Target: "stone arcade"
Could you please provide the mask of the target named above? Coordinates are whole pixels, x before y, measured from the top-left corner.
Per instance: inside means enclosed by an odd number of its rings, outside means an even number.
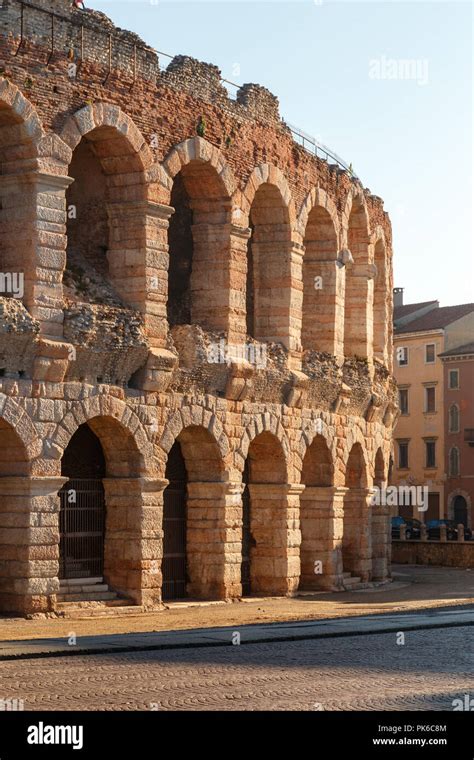
[[[163,598],[232,599],[250,593],[289,595],[300,589],[339,589],[389,577],[389,507],[371,505],[372,487],[386,484],[393,424],[397,413],[391,364],[392,268],[391,229],[382,201],[342,168],[322,160],[298,145],[279,115],[277,99],[260,85],[246,84],[230,99],[216,67],[179,55],[162,72],[156,54],[135,35],[115,28],[103,14],[72,9],[69,0],[40,0],[22,7],[18,0],[4,0],[0,13],[0,272],[24,274],[23,298],[0,294],[0,611],[27,614],[61,611],[66,602],[86,598],[158,609]],[[209,345],[236,346],[221,363],[208,361]],[[244,360],[251,355],[266,357],[260,364]]]

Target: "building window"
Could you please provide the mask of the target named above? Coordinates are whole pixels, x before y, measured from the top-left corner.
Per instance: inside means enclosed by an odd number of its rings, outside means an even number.
[[[398,441],[399,455],[399,461],[398,465],[400,469],[408,469],[409,465],[408,454],[408,445],[409,445],[407,441]]]
[[[402,415],[407,415],[409,411],[408,402],[408,388],[399,388],[399,402],[400,410]]]
[[[436,468],[436,441],[430,440],[425,441],[426,461],[426,465],[425,463],[426,468]]]
[[[434,413],[436,410],[436,405],[435,386],[430,386],[425,388],[425,413]]]
[[[435,343],[425,344],[425,362],[428,363],[434,363],[435,361]]]
[[[460,370],[456,369],[454,370],[450,370],[449,373],[449,389],[458,389],[459,387],[459,371]]]
[[[451,477],[455,477],[459,475],[460,468],[459,457],[459,449],[456,447],[452,447],[449,454],[449,473]]]
[[[403,347],[399,346],[396,350],[396,354],[399,367],[400,366],[404,366],[408,365],[408,347]]]
[[[460,428],[460,419],[459,408],[456,403],[450,406],[449,415],[449,433],[458,433]]]

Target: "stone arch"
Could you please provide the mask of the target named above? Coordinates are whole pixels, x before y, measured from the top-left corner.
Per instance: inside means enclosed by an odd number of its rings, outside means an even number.
[[[388,279],[389,269],[387,258],[388,252],[384,230],[379,224],[372,237],[371,251],[374,263],[373,298],[373,349],[374,357],[379,359],[385,366],[388,362],[388,346],[390,319],[391,292]]]
[[[297,466],[301,473],[302,463],[307,452],[313,441],[317,435],[321,436],[325,441],[326,446],[330,452],[333,464],[335,466],[337,451],[337,439],[326,420],[322,419],[321,417],[317,417],[304,425],[295,452],[299,464]]]
[[[375,272],[373,264],[370,260],[370,223],[366,200],[362,190],[352,187],[347,199],[343,215],[343,236],[345,248],[349,248],[352,258],[352,262],[348,262],[345,267],[344,328],[344,355],[368,358],[372,356],[373,336],[373,279]]]
[[[44,129],[35,107],[22,93],[19,88],[7,79],[3,78],[0,84],[0,128],[6,126],[10,127],[9,136],[14,139],[2,144],[0,155],[3,167],[2,174],[11,172],[5,172],[5,163],[9,163],[8,159],[9,149],[16,144],[28,145],[27,151],[20,151],[20,156],[17,150],[10,160],[17,161],[39,157],[38,145],[44,134]],[[17,143],[15,131],[21,138]]]
[[[175,441],[183,430],[188,427],[204,427],[215,440],[219,450],[222,461],[226,460],[230,451],[229,442],[221,422],[212,409],[195,404],[189,404],[175,410],[165,424],[163,433],[159,442],[159,447],[166,456],[171,449]]]
[[[302,267],[302,324],[301,341],[303,350],[320,351],[335,355],[342,353],[342,337],[341,320],[344,304],[342,296],[342,276],[340,264],[337,260],[339,248],[339,222],[335,204],[321,188],[313,188],[303,203],[298,221],[298,225],[303,242],[304,251]]]
[[[197,136],[187,139],[172,148],[162,163],[162,167],[165,173],[166,181],[167,185],[171,185],[174,178],[185,167],[190,163],[194,161],[207,164],[213,168],[218,176],[229,198],[233,196],[237,188],[237,183],[232,170],[220,150],[202,137]]]
[[[343,527],[342,552],[343,570],[365,581],[370,579],[372,570],[371,527],[371,515],[368,503],[368,491],[367,487],[368,477],[367,457],[365,448],[360,440],[347,441],[347,457],[345,461],[345,486]]]
[[[226,499],[228,475],[222,449],[212,430],[219,431],[220,423],[203,423],[202,409],[200,416],[196,412],[185,420],[180,413],[168,424],[165,436],[174,437],[173,445],[169,448],[169,439],[162,440],[161,444],[168,454],[166,473],[168,479],[174,478],[165,489],[163,497],[163,527],[164,543],[162,568],[165,593],[176,598],[177,594],[168,592],[178,589],[182,595],[200,598],[225,598],[227,594],[226,562],[228,549],[225,538],[226,514]],[[176,531],[176,517],[181,520],[180,530]],[[181,558],[179,563],[172,561],[177,555]]]
[[[246,334],[257,340],[279,342],[288,348],[300,346],[300,329],[294,327],[292,315],[295,311],[292,307],[295,296],[293,281],[300,279],[294,272],[297,266],[301,267],[301,246],[297,240],[295,209],[288,183],[281,171],[273,165],[263,164],[254,169],[241,196],[245,223],[249,224],[250,232],[247,248],[245,296],[246,304]],[[295,259],[294,247],[299,245]],[[278,300],[274,296],[278,290]]]
[[[59,135],[73,153],[68,172],[73,179],[66,192],[67,229],[66,267],[63,280],[69,299],[79,302],[102,303],[94,293],[96,289],[105,290],[109,304],[122,307],[126,304],[142,311],[144,285],[142,277],[137,274],[146,244],[147,189],[147,173],[153,162],[152,153],[143,135],[130,117],[116,105],[99,102],[82,108],[68,118]]]
[[[113,464],[113,477],[135,477],[155,474],[159,467],[153,445],[149,439],[144,427],[136,413],[121,400],[110,396],[98,395],[86,399],[74,405],[57,427],[50,441],[45,441],[45,458],[60,460],[72,436],[80,425],[87,423],[100,440],[107,460]],[[122,444],[114,453],[114,430],[120,432]],[[127,448],[134,452],[134,457],[128,464],[126,457]]]
[[[239,471],[243,472],[244,463],[248,455],[250,444],[260,433],[267,432],[273,434],[278,440],[281,445],[287,465],[288,466],[290,459],[290,446],[287,435],[278,417],[269,411],[256,416],[247,426],[244,431],[242,436],[236,458],[236,466]]]
[[[330,218],[334,227],[335,232],[337,236],[337,248],[340,249],[340,241],[341,227],[336,205],[326,191],[319,187],[313,187],[310,191],[302,203],[297,221],[297,227],[302,239],[305,233],[311,211],[316,207],[318,207],[325,210]]]
[[[153,155],[143,135],[131,118],[119,106],[109,103],[99,102],[82,107],[68,118],[59,134],[60,138],[67,144],[72,152],[76,149],[83,138],[101,129],[108,130],[108,136],[114,135],[112,139],[116,139],[116,135],[123,136],[129,147],[129,155],[136,156],[137,163],[143,171],[149,169],[153,163]],[[110,160],[104,165],[111,168],[120,164],[120,157],[126,169],[131,162],[124,159],[125,154],[113,153],[107,156],[106,151],[101,151],[101,158]],[[112,171],[109,173],[128,173]]]
[[[361,461],[363,470],[361,483],[361,487],[366,487],[368,482],[369,467],[369,463],[366,446],[366,440],[360,429],[353,425],[348,429],[346,438],[343,442],[344,446],[344,455],[342,461],[343,470],[345,479],[347,479],[347,469],[351,452],[355,445],[358,444],[357,455],[362,457]]]
[[[236,188],[235,177],[219,150],[201,137],[193,137],[174,147],[162,165],[172,182],[169,204],[174,210],[169,223],[168,236],[169,258],[167,294],[167,314],[169,325],[198,324],[208,330],[228,331],[231,310],[232,258],[231,251],[232,239],[231,235],[232,197]],[[208,276],[212,268],[213,278]]]

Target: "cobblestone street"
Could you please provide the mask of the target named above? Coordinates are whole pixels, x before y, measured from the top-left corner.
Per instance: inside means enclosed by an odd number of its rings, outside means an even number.
[[[397,644],[397,633],[331,639],[152,652],[65,657],[40,660],[1,662],[0,696],[23,699],[27,710],[317,710],[428,710],[449,711],[453,709],[452,701],[474,693],[474,627],[462,627],[407,632],[404,645]]]

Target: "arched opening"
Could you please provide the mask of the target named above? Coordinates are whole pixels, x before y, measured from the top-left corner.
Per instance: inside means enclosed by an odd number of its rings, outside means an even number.
[[[16,587],[27,578],[30,546],[30,523],[29,516],[32,510],[30,495],[24,485],[29,473],[29,465],[27,452],[23,443],[11,425],[0,418],[0,612],[9,612],[21,610],[23,605],[20,593]]]
[[[302,342],[303,350],[326,352],[334,355],[336,351],[336,339],[338,343],[342,337],[338,335],[338,326],[336,316],[340,295],[338,285],[337,236],[333,221],[328,211],[320,206],[314,206],[309,215],[304,238],[302,324]]]
[[[458,433],[460,429],[460,421],[459,408],[457,404],[451,404],[449,411],[449,433]]]
[[[468,519],[468,508],[466,500],[462,495],[456,495],[453,502],[453,518],[456,524],[462,524],[467,528],[469,524]]]
[[[184,166],[174,179],[170,205],[176,210],[170,219],[168,235],[169,257],[167,315],[170,327],[187,324],[197,324],[208,330],[226,330],[227,308],[229,297],[229,277],[230,221],[231,201],[221,178],[210,164],[194,160]]]
[[[301,575],[300,588],[307,589],[330,586],[336,571],[335,564],[335,523],[333,508],[334,469],[330,452],[325,439],[317,434],[306,452],[303,463],[301,480],[305,487],[300,499],[301,551]]]
[[[373,348],[374,356],[386,365],[388,358],[387,345],[389,321],[389,294],[387,284],[387,275],[386,252],[385,246],[383,240],[379,239],[375,245],[374,258],[376,269],[374,284],[373,337]]]
[[[181,431],[169,453],[165,477],[170,481],[164,493],[163,530],[164,535],[162,569],[163,584],[162,595],[165,600],[188,597],[218,599],[224,597],[225,553],[225,544],[222,538],[225,521],[225,473],[224,464],[216,441],[206,428],[192,425]]]
[[[369,578],[371,561],[369,513],[367,506],[367,481],[365,461],[361,443],[355,443],[351,449],[346,467],[345,486],[348,490],[344,499],[343,535],[342,544],[342,552],[343,570],[346,580],[350,576],[356,576],[365,580]]]
[[[459,476],[460,470],[459,454],[459,450],[456,446],[452,446],[450,450],[449,455],[449,473],[450,477],[455,477]]]
[[[281,592],[282,584],[283,563],[287,557],[287,521],[284,485],[287,481],[285,456],[282,445],[276,436],[269,432],[263,432],[254,438],[249,447],[244,478],[243,550],[242,565],[246,565],[245,594]]]
[[[382,506],[384,499],[378,498],[372,501],[370,508],[370,533],[372,553],[372,579],[383,579],[387,577],[389,572],[389,550],[391,537],[390,510],[388,506]],[[387,477],[385,473],[385,463],[382,449],[380,447],[376,453],[373,484],[376,491],[374,492],[380,494],[387,485]]]
[[[130,431],[112,417],[97,416],[82,424],[71,438],[61,461],[61,472],[68,480],[60,492],[60,563],[62,583],[61,593],[69,594],[76,579],[84,579],[84,586],[88,586],[89,597],[96,592],[109,593],[104,584],[112,591],[138,603],[142,596],[143,536],[143,476],[145,469],[143,458]],[[145,557],[150,558],[153,541],[148,538]]]
[[[289,249],[291,238],[291,229],[288,209],[278,187],[264,182],[257,190],[250,209],[250,223],[251,235],[248,242],[246,293],[247,308],[254,311],[247,315],[247,327],[250,336],[258,340],[280,342],[287,346],[289,341],[290,279]],[[253,297],[249,291],[253,287]],[[275,298],[277,291],[279,298]]]
[[[162,574],[162,600],[180,599],[186,597],[187,573],[186,532],[187,494],[187,475],[185,463],[180,444],[177,440],[169,451],[165,476],[169,483],[163,494],[163,551]]]
[[[348,357],[355,356],[366,359],[368,355],[368,337],[372,332],[373,286],[373,281],[369,279],[367,270],[369,238],[368,223],[365,207],[360,197],[354,197],[348,224],[348,245],[352,255],[354,263],[346,265],[344,321],[344,355]]]
[[[61,475],[68,478],[60,492],[60,539],[59,554],[60,558],[59,579],[64,580],[79,578],[103,578],[104,570],[105,504],[105,494],[103,482],[106,472],[105,457],[99,440],[87,424],[82,424],[73,435],[64,453],[61,463]]]
[[[114,306],[134,305],[137,299],[134,289],[140,274],[137,252],[143,242],[141,232],[136,230],[128,217],[128,213],[135,202],[145,198],[145,179],[141,161],[135,149],[123,134],[114,127],[100,126],[85,135],[74,150],[69,173],[74,180],[66,192],[67,214],[67,257],[63,281],[66,297],[69,301]]]

